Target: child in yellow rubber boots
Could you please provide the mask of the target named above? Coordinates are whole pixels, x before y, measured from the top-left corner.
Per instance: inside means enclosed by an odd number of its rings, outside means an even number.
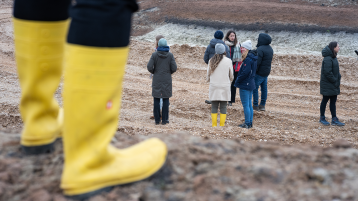
[[[231,59],[227,58],[226,55],[225,46],[219,43],[215,45],[215,55],[210,59],[207,70],[207,81],[210,82],[209,91],[209,98],[212,103],[211,113],[212,121],[212,127],[216,127],[217,125],[218,108],[220,104],[220,126],[224,126],[225,124],[227,109],[227,104],[231,99],[231,92],[230,87],[232,82],[234,78],[233,72],[232,63]]]
[[[76,4],[71,6],[71,0],[15,0],[13,13],[15,48],[15,52],[20,84],[22,93],[20,106],[21,114],[24,124],[21,140],[21,144],[26,154],[40,154],[52,151],[54,142],[62,131],[65,160],[61,184],[64,194],[70,198],[83,200],[93,195],[116,185],[126,184],[142,180],[152,175],[162,167],[166,159],[167,151],[166,145],[158,139],[151,139],[122,150],[117,149],[109,144],[117,128],[122,90],[122,84],[128,53],[128,49],[132,13],[139,9],[135,0],[91,0],[76,0]],[[64,64],[64,89],[63,94],[64,116],[64,127],[59,122],[60,110],[56,101],[53,97],[61,78]],[[67,32],[69,13],[72,21]]]

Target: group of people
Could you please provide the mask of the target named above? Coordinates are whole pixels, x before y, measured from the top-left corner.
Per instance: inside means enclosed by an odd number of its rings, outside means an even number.
[[[240,99],[244,110],[245,120],[239,127],[251,129],[253,125],[253,114],[254,110],[259,111],[265,111],[265,107],[267,96],[267,79],[270,73],[274,51],[270,45],[272,40],[268,34],[264,33],[259,34],[257,46],[257,50],[253,50],[251,40],[247,40],[241,44],[238,40],[236,33],[232,30],[228,31],[225,37],[222,31],[219,30],[215,32],[214,36],[207,48],[204,55],[204,61],[208,64],[207,73],[207,81],[210,82],[209,91],[209,100],[204,101],[212,106],[211,112],[212,122],[212,127],[217,127],[218,108],[220,104],[220,126],[224,126],[226,118],[227,106],[232,106],[236,98],[236,88],[239,88]],[[261,87],[261,101],[259,105],[258,88]]]
[[[209,89],[209,100],[205,100],[206,104],[211,104],[211,108],[212,128],[217,126],[218,111],[220,107],[220,126],[224,126],[226,121],[227,107],[236,102],[236,88],[239,88],[240,99],[244,110],[245,122],[239,124],[239,127],[248,129],[253,127],[253,115],[254,111],[265,111],[268,90],[267,85],[271,67],[274,52],[271,46],[272,38],[266,33],[260,33],[255,50],[253,50],[251,40],[240,43],[237,38],[236,34],[233,30],[229,30],[225,36],[223,32],[219,30],[214,33],[214,38],[207,47],[204,56],[204,62],[208,64],[207,71],[207,82],[210,82]],[[169,52],[169,47],[163,35],[156,36],[156,48],[149,61],[147,67],[153,78],[152,91],[154,102],[153,116],[156,124],[159,124],[161,119],[163,125],[169,123],[169,99],[172,95],[172,80],[171,75],[176,71],[177,67],[173,54]],[[329,100],[332,117],[331,125],[344,126],[345,124],[339,121],[336,115],[336,104],[337,96],[340,92],[340,82],[341,76],[339,72],[339,67],[337,57],[339,46],[337,42],[332,42],[322,50],[323,62],[320,83],[320,91],[323,96],[320,108],[321,115],[319,122],[326,126],[331,124],[325,120],[325,109]],[[261,100],[259,104],[258,89],[261,88]],[[163,104],[158,103],[163,99]]]

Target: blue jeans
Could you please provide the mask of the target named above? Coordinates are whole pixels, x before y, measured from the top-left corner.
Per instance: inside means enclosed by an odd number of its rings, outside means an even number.
[[[249,90],[245,90],[241,89],[239,91],[241,101],[243,106],[245,118],[245,124],[250,125],[248,124],[252,124],[253,118],[253,114],[252,97],[253,91]]]
[[[162,122],[168,122],[169,120],[169,98],[163,98],[163,104],[162,111],[160,111],[160,99],[162,98],[154,98],[154,104],[153,113],[155,118],[155,122],[158,123],[160,123],[160,117],[162,117]]]
[[[261,87],[261,101],[260,105],[261,105],[265,106],[267,98],[267,92],[268,94],[267,87],[267,77],[263,77],[259,75],[256,74],[255,77],[255,81],[256,89],[254,89],[253,94],[253,104],[254,106],[258,106],[258,89],[260,85]]]

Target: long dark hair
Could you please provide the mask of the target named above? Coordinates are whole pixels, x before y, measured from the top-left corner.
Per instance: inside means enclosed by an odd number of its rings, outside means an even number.
[[[336,58],[337,56],[337,52],[335,52],[334,48],[336,48],[338,44],[336,41],[332,41],[334,42],[330,42],[328,46],[330,50],[331,50],[333,54],[332,58]]]
[[[232,30],[229,30],[226,35],[225,37],[225,41],[226,40],[230,42],[233,42],[236,47],[238,40],[237,42],[237,37],[236,33]],[[235,40],[234,41],[230,41],[229,38],[229,37],[231,33],[234,33],[235,35]]]

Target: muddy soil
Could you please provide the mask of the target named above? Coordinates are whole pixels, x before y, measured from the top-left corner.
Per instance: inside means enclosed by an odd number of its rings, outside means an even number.
[[[249,30],[254,31],[259,30],[272,31],[319,32],[338,32],[343,31],[351,33],[358,33],[358,5],[357,1],[345,0],[251,0],[240,0],[242,1],[228,0],[224,1],[218,0],[144,0],[140,2],[141,10],[136,16],[134,31],[134,35],[139,35],[152,30],[153,24],[159,24],[164,21],[168,23],[187,24],[193,24],[199,26],[203,26],[214,27],[220,29],[227,28],[231,28],[239,30]]]
[[[358,87],[357,58],[348,56],[339,56],[340,68],[342,76],[341,93],[338,97],[337,112],[339,119],[347,124],[343,127],[323,126],[318,123],[320,101],[319,86],[320,68],[322,57],[317,55],[283,54],[275,54],[269,82],[269,91],[266,112],[254,112],[254,129],[247,130],[236,127],[244,120],[243,110],[237,93],[237,102],[229,107],[226,127],[211,128],[210,105],[205,105],[204,100],[208,98],[208,83],[205,82],[206,66],[202,59],[205,47],[182,45],[172,45],[171,49],[178,64],[178,70],[173,76],[173,96],[170,100],[170,124],[156,126],[151,118],[153,105],[151,93],[151,81],[146,66],[154,47],[154,43],[132,40],[123,88],[123,98],[120,119],[112,144],[119,148],[124,148],[151,137],[157,137],[165,141],[169,148],[168,166],[165,172],[165,178],[158,178],[123,187],[116,187],[110,192],[94,197],[91,201],[113,200],[120,201],[219,201],[223,200],[236,201],[244,201],[331,200],[358,200],[358,194],[356,190],[358,183]],[[59,187],[64,158],[61,139],[56,144],[56,151],[52,154],[34,157],[24,156],[19,149],[20,133],[23,126],[18,108],[20,93],[14,58],[11,23],[11,8],[1,7],[0,12],[0,59],[0,200],[13,201],[66,201]],[[55,96],[61,104],[61,84]],[[352,9],[343,6],[336,9]],[[326,115],[330,117],[329,107]]]

